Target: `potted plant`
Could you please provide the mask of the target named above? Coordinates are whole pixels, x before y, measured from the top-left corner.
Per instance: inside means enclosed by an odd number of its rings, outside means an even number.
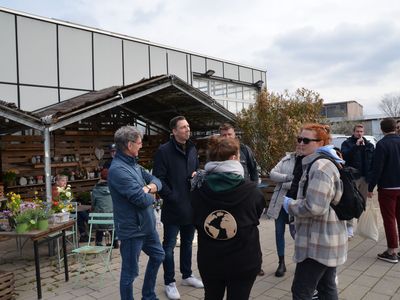
[[[6,186],[15,186],[16,184],[16,179],[18,172],[17,170],[13,169],[8,169],[3,175],[3,179]]]
[[[7,209],[8,210],[4,212],[7,214],[11,228],[15,228],[16,224],[15,218],[20,212],[20,207],[23,202],[21,197],[20,194],[17,194],[13,192],[10,192],[6,195],[8,199],[6,205]]]
[[[41,230],[47,230],[49,226],[49,224],[48,220],[52,213],[52,211],[48,209],[40,207],[34,210],[34,216],[36,220],[36,229]]]
[[[16,233],[24,233],[30,230],[32,226],[36,224],[36,222],[33,218],[33,214],[32,211],[34,210],[25,210],[25,211],[15,216],[16,227],[15,228]]]

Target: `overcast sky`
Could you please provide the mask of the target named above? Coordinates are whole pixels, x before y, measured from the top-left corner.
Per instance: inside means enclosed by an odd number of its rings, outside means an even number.
[[[267,70],[267,85],[270,90],[280,92],[286,89],[293,92],[298,88],[303,87],[319,92],[326,102],[356,100],[364,106],[364,114],[372,114],[381,113],[376,106],[385,94],[400,92],[400,0],[394,0],[228,0],[204,0],[200,1],[182,0],[37,0],[0,1],[1,6],[41,16],[60,19],[123,34],[182,49],[246,64]]]

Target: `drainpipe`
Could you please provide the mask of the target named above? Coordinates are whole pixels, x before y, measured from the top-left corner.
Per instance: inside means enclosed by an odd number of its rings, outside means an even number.
[[[46,194],[46,198],[47,202],[51,202],[52,196],[51,175],[51,168],[50,147],[50,131],[49,127],[53,122],[52,114],[41,118],[42,123],[44,126],[44,132],[43,130],[44,138],[44,162],[45,180]]]
[[[45,168],[44,166],[45,174],[45,180],[46,194],[46,198],[47,202],[51,202],[52,196],[51,175],[51,168],[50,147],[50,135],[49,128],[46,126],[44,129],[44,162]]]

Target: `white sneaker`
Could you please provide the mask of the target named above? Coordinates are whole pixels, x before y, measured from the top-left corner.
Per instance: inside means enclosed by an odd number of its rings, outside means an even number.
[[[348,238],[350,239],[354,237],[353,226],[349,225],[347,227]]]
[[[185,286],[191,286],[197,288],[204,288],[203,282],[199,279],[198,279],[192,275],[191,276],[185,279],[183,279],[181,284]]]
[[[168,285],[165,285],[165,292],[168,298],[169,299],[173,300],[177,300],[180,299],[180,295],[175,283],[176,282],[173,282]]]

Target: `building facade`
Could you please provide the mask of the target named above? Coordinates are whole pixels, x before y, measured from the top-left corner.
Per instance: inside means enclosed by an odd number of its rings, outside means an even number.
[[[92,91],[100,90],[112,86],[128,85],[142,79],[164,74],[173,74],[194,87],[211,96],[231,112],[236,113],[254,103],[258,92],[266,84],[266,71],[261,69],[178,49],[123,35],[57,20],[35,16],[5,8],[0,8],[0,100],[15,103],[21,110],[32,111]]]
[[[342,101],[344,102],[339,102],[327,103],[323,105],[323,108],[322,115],[327,118],[332,119],[336,118],[355,119],[363,117],[363,106],[356,101]]]

